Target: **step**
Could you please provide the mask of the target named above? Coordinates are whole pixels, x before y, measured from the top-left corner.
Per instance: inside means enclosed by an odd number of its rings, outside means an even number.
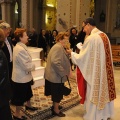
[[[32,63],[35,64],[35,67],[40,67],[41,65],[41,59],[39,58],[34,58],[33,60],[32,58]]]
[[[28,47],[28,51],[30,52],[32,58],[40,58],[40,53],[43,49],[42,48],[32,47]]]
[[[37,67],[37,69],[36,67],[34,71],[32,71],[32,74],[33,78],[39,77],[40,76],[44,76],[45,67]]]
[[[32,58],[40,58],[40,52],[32,51],[31,50],[30,54]]]
[[[43,76],[38,77],[34,78],[33,77],[34,82],[34,86],[33,84],[32,87],[33,89],[38,87],[43,86],[45,85],[45,81]]]
[[[32,47],[28,46],[28,50],[31,51],[35,50],[38,51],[44,50],[42,48],[34,47]]]

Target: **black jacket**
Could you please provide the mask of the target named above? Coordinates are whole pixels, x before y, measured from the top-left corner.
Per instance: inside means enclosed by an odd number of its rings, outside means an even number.
[[[9,70],[9,78],[11,81],[12,73],[12,62],[10,62],[10,54],[8,48],[6,44],[4,44],[4,47],[3,45],[2,49],[7,59]],[[11,39],[8,39],[8,41],[11,47],[12,52],[13,52],[13,48]]]
[[[9,78],[9,74],[7,60],[5,55],[1,49],[0,50],[0,108],[3,107],[3,106],[8,104],[11,96],[11,88]]]
[[[2,48],[3,51],[6,56],[6,57],[8,61],[8,65],[10,61],[10,54],[8,48],[6,44],[4,44],[4,46]],[[12,52],[13,50],[13,48],[11,39],[8,39],[8,41],[11,47]]]

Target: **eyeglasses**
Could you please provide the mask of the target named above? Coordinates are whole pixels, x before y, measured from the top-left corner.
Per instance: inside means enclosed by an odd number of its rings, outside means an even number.
[[[86,23],[83,27],[83,29],[84,29],[87,24]]]

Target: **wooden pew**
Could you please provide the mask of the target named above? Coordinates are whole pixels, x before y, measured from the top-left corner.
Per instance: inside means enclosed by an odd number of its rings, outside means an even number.
[[[113,61],[114,65],[120,64],[120,45],[111,45],[112,53]]]

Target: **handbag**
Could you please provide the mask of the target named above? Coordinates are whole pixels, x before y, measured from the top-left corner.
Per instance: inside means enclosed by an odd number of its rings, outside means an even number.
[[[34,85],[34,83],[33,78],[30,82],[30,85]]]
[[[63,76],[61,79],[61,87],[60,85],[61,88],[60,89],[63,95],[67,96],[68,95],[71,93],[71,88],[69,80],[67,75],[66,75],[69,86],[69,88],[63,85],[65,84],[62,84],[62,80]]]

